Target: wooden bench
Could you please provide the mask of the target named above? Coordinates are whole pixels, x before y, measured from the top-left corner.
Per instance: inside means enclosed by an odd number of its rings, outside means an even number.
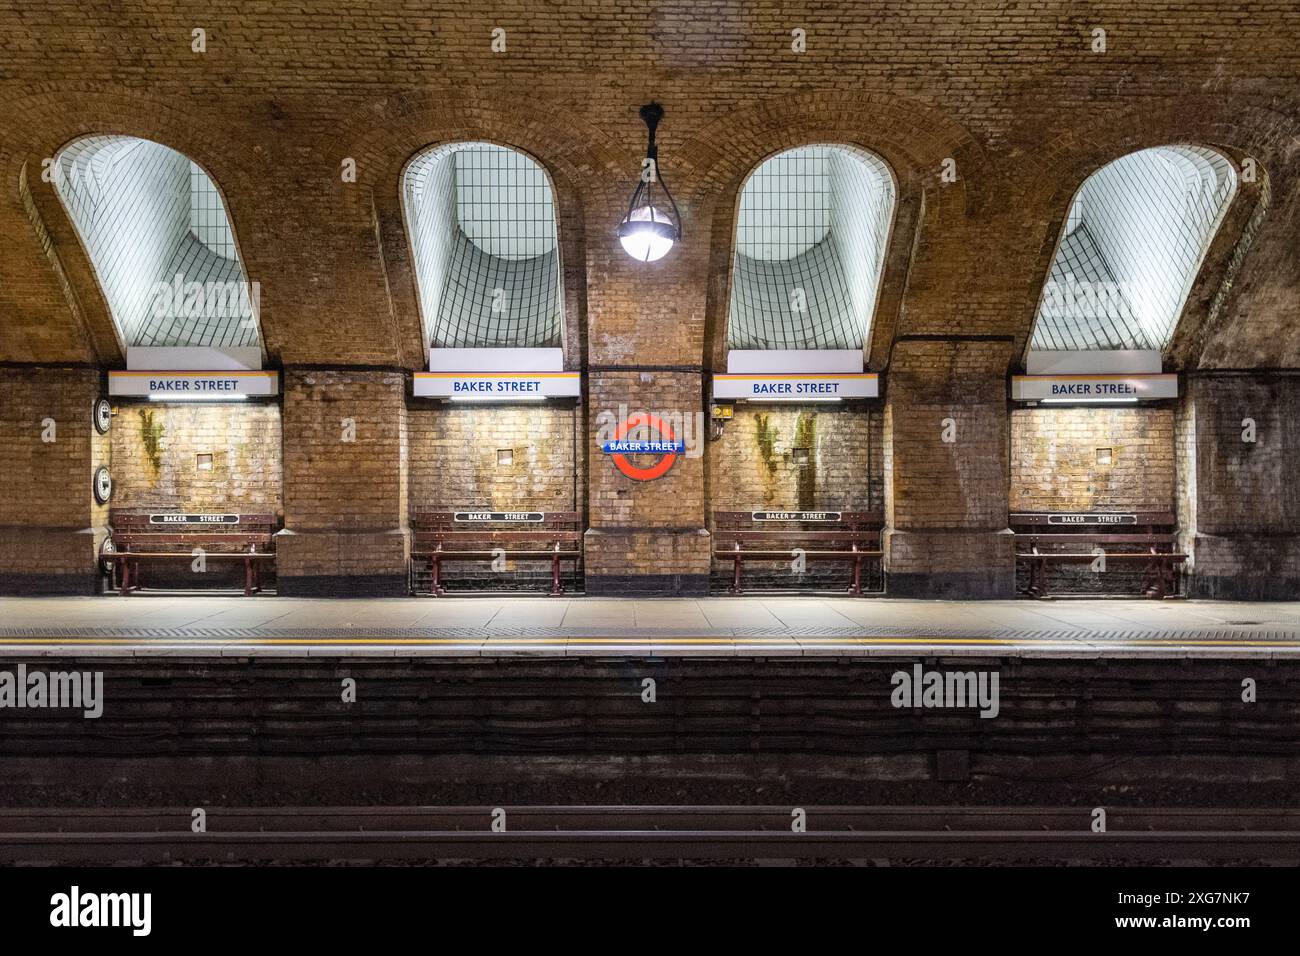
[[[854,595],[862,595],[862,564],[864,560],[878,560],[882,557],[880,534],[883,527],[883,516],[877,512],[802,511],[796,512],[762,511],[714,511],[715,558],[733,561],[733,582],[729,592],[743,594],[742,576],[745,562],[790,562],[796,557],[794,549],[802,549],[805,560],[816,562],[838,562],[851,565],[851,575],[847,591]]]
[[[426,562],[431,579],[431,591],[434,596],[444,595],[442,567],[451,562],[491,562],[499,558],[511,561],[549,563],[551,570],[550,596],[562,595],[561,562],[579,562],[582,557],[581,515],[577,512],[495,512],[466,509],[461,511],[442,511],[418,512],[412,517],[413,531],[411,590],[417,592],[415,570],[419,563]]]
[[[1083,512],[1073,513],[1033,512],[1010,514],[1010,525],[1015,537],[1016,561],[1029,565],[1029,580],[1026,593],[1040,598],[1049,594],[1048,568],[1054,564],[1090,564],[1104,554],[1105,563],[1138,567],[1144,574],[1144,592],[1148,596],[1159,599],[1177,592],[1177,569],[1188,557],[1177,551],[1176,519],[1173,514],[1157,512]]]
[[[166,513],[111,508],[109,518],[110,534],[101,545],[100,556],[112,574],[122,595],[128,595],[143,588],[141,564],[168,562],[191,562],[196,559],[195,548],[200,549],[204,562],[242,563],[244,567],[244,594],[248,596],[261,591],[261,567],[274,561],[274,535],[279,521],[273,514],[222,514]]]

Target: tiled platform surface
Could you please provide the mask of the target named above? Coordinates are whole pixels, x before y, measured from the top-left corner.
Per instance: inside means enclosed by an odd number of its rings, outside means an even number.
[[[396,656],[429,655],[472,657],[551,655],[650,656],[962,655],[1098,657],[1300,656],[1300,602],[1276,603],[1122,600],[948,602],[910,600],[756,596],[677,599],[544,598],[523,596],[361,600],[175,595],[144,595],[132,597],[0,598],[0,655],[227,656]]]

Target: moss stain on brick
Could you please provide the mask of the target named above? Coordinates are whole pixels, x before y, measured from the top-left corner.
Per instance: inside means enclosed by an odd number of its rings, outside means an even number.
[[[779,429],[770,424],[770,415],[761,413],[755,415],[755,440],[761,457],[769,474],[774,474],[776,470],[775,445]]]
[[[798,510],[815,510],[817,483],[816,447],[816,413],[800,411],[796,420],[794,448],[807,448],[808,456],[806,464],[797,466],[797,487]]]
[[[155,420],[154,409],[141,409],[139,413],[140,419],[140,435],[146,454],[156,476],[161,473],[161,450],[164,427],[160,420]]]

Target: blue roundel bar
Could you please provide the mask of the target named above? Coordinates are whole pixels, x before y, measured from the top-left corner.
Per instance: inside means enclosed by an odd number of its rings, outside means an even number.
[[[640,453],[663,454],[680,454],[685,452],[685,443],[681,440],[615,440],[602,443],[602,451],[606,454],[631,454]]]

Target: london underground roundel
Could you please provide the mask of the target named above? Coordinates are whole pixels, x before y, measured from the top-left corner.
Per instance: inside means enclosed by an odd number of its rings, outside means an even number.
[[[95,429],[101,435],[107,434],[111,425],[112,415],[112,405],[107,398],[100,397],[93,406],[92,418]]]
[[[93,485],[93,493],[98,504],[105,504],[111,499],[113,484],[109,469],[105,466],[101,466],[94,472]]]
[[[646,481],[662,477],[674,464],[679,453],[684,450],[682,442],[677,440],[670,425],[657,416],[646,413],[631,416],[619,424],[615,432],[614,441],[605,443],[604,449],[620,472],[633,480]],[[656,463],[643,467],[633,464],[627,454],[657,454],[661,456]],[[626,436],[634,430],[644,427],[654,434],[649,440],[628,440]]]

